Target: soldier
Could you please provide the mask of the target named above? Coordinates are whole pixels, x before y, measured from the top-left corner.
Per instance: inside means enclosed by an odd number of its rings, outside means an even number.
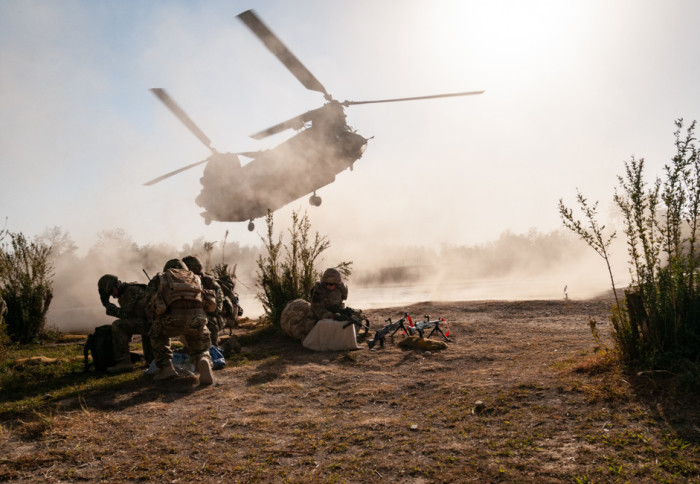
[[[115,275],[105,274],[98,281],[98,290],[102,304],[106,309],[106,315],[118,318],[111,324],[114,357],[116,364],[106,369],[110,373],[116,373],[133,370],[129,346],[133,334],[141,334],[144,354],[147,363],[151,361],[153,357],[149,336],[150,324],[146,314],[146,285],[137,283],[123,283]],[[110,302],[110,297],[118,298],[119,306]]]
[[[344,302],[348,296],[348,290],[342,280],[342,276],[338,270],[333,268],[328,268],[324,273],[320,281],[313,286],[310,293],[311,305],[311,312],[316,320],[329,319],[343,320],[339,313],[346,308]]]
[[[329,268],[324,273],[320,281],[313,286],[310,296],[310,315],[315,321],[311,329],[301,342],[304,347],[317,351],[331,351],[359,349],[356,339],[356,333],[354,324],[346,325],[342,322],[349,320],[351,316],[356,316],[359,311],[344,307],[348,294],[348,290],[342,280],[341,274],[337,269]]]
[[[223,305],[223,328],[229,328],[229,335],[232,335],[232,329],[238,326],[238,318],[243,315],[243,309],[240,305],[240,301],[238,296],[235,292],[235,265],[233,272],[229,272],[228,266],[224,265],[220,276],[217,280],[222,290],[224,298]]]
[[[179,336],[184,337],[189,357],[199,374],[200,386],[213,384],[212,362],[209,353],[210,340],[206,312],[216,310],[216,301],[213,293],[202,288],[200,279],[180,260],[172,259],[166,263],[164,270],[153,278],[149,284],[149,297],[155,316],[150,333],[156,364],[160,371],[153,378],[158,381],[168,379],[178,375],[172,363],[173,354],[170,345],[170,337]]]
[[[342,280],[342,276],[337,269],[329,268],[324,272],[320,281],[315,283],[310,292],[310,303],[302,299],[294,300],[287,305],[281,315],[281,327],[289,336],[303,341],[319,320],[330,319],[341,320],[345,319],[340,313],[346,308],[344,303],[348,295],[348,290]]]
[[[221,287],[214,277],[203,272],[203,265],[198,257],[189,255],[183,258],[182,260],[189,270],[199,276],[204,289],[213,291],[216,297],[216,310],[207,313],[207,327],[210,333],[210,339],[211,345],[218,346],[219,340],[218,334],[224,325],[223,316],[223,309],[224,299],[223,292]]]

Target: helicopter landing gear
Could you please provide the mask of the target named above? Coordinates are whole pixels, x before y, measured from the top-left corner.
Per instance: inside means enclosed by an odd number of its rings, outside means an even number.
[[[322,198],[316,195],[315,192],[314,193],[309,199],[309,201],[310,205],[315,206],[317,207],[321,205],[322,202]]]
[[[248,227],[247,225],[248,230],[252,232],[253,231],[255,226],[254,225],[252,218],[249,222]]]

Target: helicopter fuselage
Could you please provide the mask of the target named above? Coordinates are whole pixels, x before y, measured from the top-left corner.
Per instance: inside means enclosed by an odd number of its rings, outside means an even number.
[[[254,230],[253,219],[264,216],[308,194],[312,194],[308,202],[316,206],[321,205],[321,198],[315,194],[317,190],[333,182],[337,174],[353,165],[363,155],[368,140],[347,126],[344,108],[354,105],[409,101],[480,94],[484,91],[475,91],[373,100],[339,102],[332,97],[318,80],[252,11],[248,10],[237,16],[265,46],[297,79],[305,88],[323,94],[326,101],[322,106],[272,126],[251,136],[255,139],[261,139],[291,129],[302,130],[274,148],[256,153],[239,153],[253,159],[243,166],[236,153],[219,153],[204,133],[161,87],[151,90],[165,105],[212,153],[208,158],[175,170],[145,183],[150,186],[183,171],[207,163],[200,181],[203,189],[194,201],[206,211],[201,213],[208,225],[211,221],[234,222],[249,221],[248,230]]]
[[[206,210],[201,214],[207,222],[213,220],[228,222],[248,221],[265,215],[268,210],[274,211],[289,203],[315,191],[333,182],[337,174],[353,165],[362,156],[368,140],[345,125],[328,130],[328,125],[320,124],[303,130],[274,148],[261,152],[248,163],[242,166],[235,155],[213,159],[208,164],[201,179],[202,189],[195,202]]]

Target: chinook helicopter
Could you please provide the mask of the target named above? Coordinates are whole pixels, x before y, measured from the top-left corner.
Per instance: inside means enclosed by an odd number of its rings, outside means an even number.
[[[296,134],[272,149],[255,152],[219,153],[202,131],[162,88],[150,89],[160,100],[212,153],[209,157],[158,177],[144,184],[150,186],[178,173],[205,163],[204,175],[199,179],[203,189],[194,201],[206,210],[201,214],[207,225],[213,220],[225,222],[249,221],[248,230],[254,230],[253,220],[311,193],[309,204],[320,207],[322,200],[315,192],[334,181],[336,175],[347,168],[352,169],[354,163],[361,158],[367,146],[368,139],[359,134],[347,124],[344,108],[352,105],[407,101],[481,94],[485,91],[475,91],[367,101],[336,101],[313,75],[271,31],[251,9],[237,16],[307,89],[322,93],[326,102],[323,106],[306,112],[252,135],[257,140],[291,129],[297,130]],[[251,158],[248,163],[242,165],[239,156]]]

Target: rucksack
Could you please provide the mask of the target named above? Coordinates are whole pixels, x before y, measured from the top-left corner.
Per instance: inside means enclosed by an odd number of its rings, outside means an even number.
[[[202,293],[202,286],[199,277],[191,271],[182,269],[173,268],[159,274],[160,282],[160,293],[167,307],[171,306],[173,302],[181,300],[203,302]]]
[[[86,372],[89,371],[90,363],[88,360],[88,355],[91,354],[95,370],[99,372],[105,372],[107,368],[112,366],[116,363],[113,349],[111,324],[95,327],[94,332],[88,335],[84,348],[84,368]]]

